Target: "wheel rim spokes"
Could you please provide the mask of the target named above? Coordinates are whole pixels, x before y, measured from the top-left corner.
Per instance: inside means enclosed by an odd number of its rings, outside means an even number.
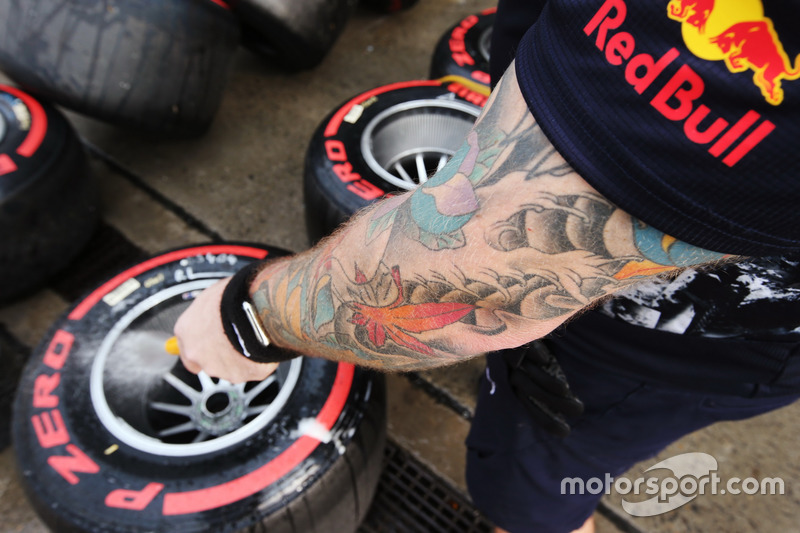
[[[195,423],[190,420],[190,421],[159,431],[158,434],[160,437],[164,437],[186,432],[191,431],[195,431],[197,428]]]
[[[193,294],[210,285],[215,280],[195,280],[165,289],[135,305],[113,326],[99,348],[92,367],[90,389],[93,407],[103,426],[121,442],[145,452],[165,456],[187,457],[218,451],[257,434],[277,416],[286,404],[299,378],[302,367],[302,357],[281,363],[273,374],[263,381],[237,384],[211,377],[204,373],[192,374],[177,360],[163,352],[164,340],[169,337],[179,312],[187,306]],[[157,339],[143,348],[139,337]],[[171,313],[176,316],[166,320]]]
[[[196,375],[201,390],[196,389],[179,377],[172,373],[165,374],[163,378],[181,397],[182,403],[171,403],[159,401],[151,401],[148,408],[177,415],[188,420],[177,422],[165,422],[163,427],[159,424],[156,434],[159,438],[171,437],[184,433],[194,443],[230,433],[242,427],[249,418],[263,412],[268,404],[258,403],[262,393],[269,387],[277,384],[277,378],[273,375],[252,387],[249,392],[245,392],[245,384],[232,384],[225,380],[211,378],[203,371]]]
[[[418,181],[421,184],[428,180],[427,179],[428,174],[425,165],[424,159],[422,154],[417,154],[415,158],[416,167],[417,171]]]

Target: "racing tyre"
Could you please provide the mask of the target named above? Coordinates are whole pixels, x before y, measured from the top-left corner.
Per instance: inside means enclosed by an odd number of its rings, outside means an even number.
[[[37,287],[56,272],[68,264],[88,241],[96,225],[98,195],[90,175],[83,147],[66,119],[54,107],[38,101],[19,89],[0,85],[0,304],[6,303]]]
[[[14,395],[21,371],[23,367],[27,356],[28,350],[9,334],[4,328],[0,325],[0,451],[4,450],[10,443],[11,417],[11,409]]]
[[[319,64],[327,54],[343,30],[353,10],[356,0],[294,0],[290,1],[266,0],[229,0],[242,25],[243,44],[254,53],[291,71],[297,71],[311,68]]]
[[[342,363],[303,357],[283,363],[267,380],[237,385],[186,371],[177,358],[166,354],[163,346],[180,314],[202,289],[253,261],[283,255],[282,250],[245,244],[212,244],[170,251],[127,269],[88,294],[58,320],[26,365],[14,402],[13,440],[24,488],[46,525],[59,532],[199,532],[266,531],[272,532],[354,531],[367,510],[380,473],[385,432],[385,391],[382,376]]]
[[[433,80],[404,82],[381,87],[362,93],[334,111],[322,122],[313,135],[306,156],[304,178],[304,197],[307,229],[311,240],[316,241],[329,234],[355,212],[387,194],[411,190],[445,164],[461,145],[486,100],[486,96],[475,92],[454,81]]]
[[[5,368],[11,364],[7,359],[8,354],[3,353],[7,351],[4,346],[0,343],[0,371],[3,371],[0,375],[0,451],[4,450],[10,443],[10,399],[12,398],[16,385],[15,377],[10,368]]]
[[[386,13],[392,13],[408,9],[417,4],[418,0],[361,0],[360,4],[371,10]]]
[[[0,344],[0,368],[3,372],[0,376],[0,451],[4,450],[9,445],[10,413],[10,405],[8,400],[12,397],[15,386],[15,382],[7,376],[5,367],[7,363],[3,357],[4,347]]]
[[[118,125],[176,136],[195,136],[207,129],[220,103],[230,61],[239,41],[239,24],[223,0],[138,0],[95,2],[80,0],[4,0],[0,5],[0,69],[21,86],[33,94],[85,114]]]
[[[490,83],[489,66],[491,37],[495,16],[496,8],[490,8],[478,14],[470,15],[451,28],[441,37],[434,50],[430,74],[431,78],[438,78],[451,75],[460,76],[489,87]]]

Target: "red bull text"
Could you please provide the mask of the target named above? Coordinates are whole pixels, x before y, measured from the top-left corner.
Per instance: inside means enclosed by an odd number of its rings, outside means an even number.
[[[709,145],[708,153],[730,167],[734,166],[775,129],[775,125],[754,110],[749,110],[732,124],[702,102],[705,86],[703,78],[687,64],[682,64],[650,100],[650,105],[665,118],[674,122],[682,122],[685,137],[696,144]],[[636,40],[633,34],[626,31],[618,31],[627,17],[627,5],[624,0],[607,0],[583,28],[586,37],[594,38],[594,43],[610,65],[625,67],[622,73],[634,91],[641,95],[654,84],[666,67],[679,58],[680,53],[674,46],[657,59],[645,52],[636,53]],[[688,18],[695,17],[697,12],[682,15]],[[717,117],[709,124],[710,117]]]

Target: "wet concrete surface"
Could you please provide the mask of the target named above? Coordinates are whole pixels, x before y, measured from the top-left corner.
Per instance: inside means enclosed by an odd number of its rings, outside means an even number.
[[[489,2],[474,0],[422,0],[411,10],[387,16],[359,9],[322,65],[308,72],[286,73],[242,49],[237,54],[222,105],[208,133],[193,140],[162,140],[135,134],[68,112],[68,116],[87,144],[102,198],[102,220],[140,249],[151,254],[178,246],[206,242],[216,238],[264,243],[294,251],[307,249],[302,192],[303,162],[308,141],[320,121],[336,106],[361,92],[387,83],[426,78],[434,45],[445,30],[465,16],[491,6]],[[721,476],[780,476],[785,482],[786,494],[770,496],[700,496],[677,510],[650,518],[633,518],[622,509],[620,495],[605,496],[597,530],[601,533],[624,531],[672,532],[683,531],[733,532],[800,531],[800,458],[794,442],[800,425],[798,405],[739,424],[721,424],[689,436],[667,449],[658,459],[690,451],[707,453],[719,460]],[[389,376],[389,436],[449,483],[464,492],[464,441],[484,363],[477,360],[457,366],[408,376]],[[33,348],[54,320],[72,303],[57,292],[47,287],[25,299],[0,308],[0,324],[22,344]],[[11,448],[0,453],[0,531],[33,533],[47,531],[27,504],[18,482]],[[626,474],[632,478],[657,462],[655,458]]]

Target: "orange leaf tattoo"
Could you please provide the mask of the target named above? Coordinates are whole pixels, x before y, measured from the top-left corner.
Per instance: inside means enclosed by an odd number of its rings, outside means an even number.
[[[624,280],[632,277],[653,275],[675,269],[675,266],[660,265],[649,260],[643,260],[639,261],[631,261],[624,265],[613,277],[618,280]]]
[[[454,302],[438,302],[402,305],[404,300],[402,285],[398,267],[393,267],[392,277],[398,290],[398,295],[395,301],[388,306],[378,307],[356,302],[349,303],[355,311],[349,322],[364,327],[371,342],[377,347],[381,347],[385,344],[387,337],[397,344],[427,355],[434,355],[433,350],[409,334],[439,329],[458,321],[475,309],[473,305]]]

